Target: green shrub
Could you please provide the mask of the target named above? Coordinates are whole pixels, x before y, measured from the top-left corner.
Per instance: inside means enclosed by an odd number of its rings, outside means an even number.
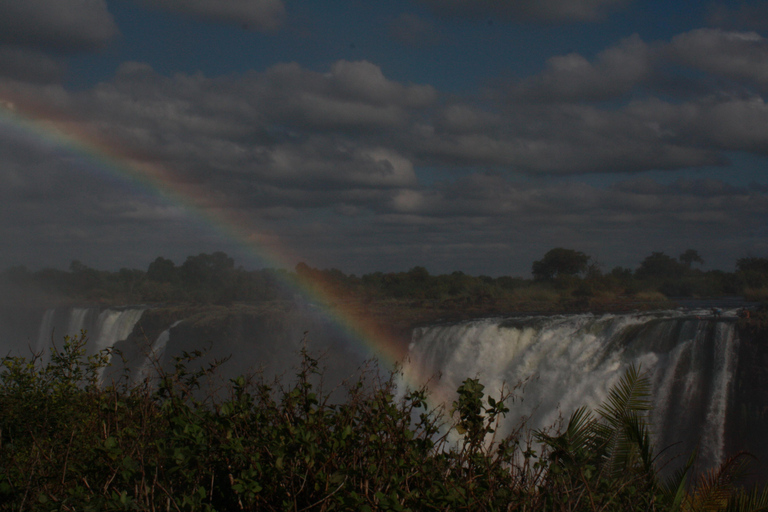
[[[685,478],[659,483],[644,416],[648,409],[648,381],[631,368],[595,416],[584,408],[575,412],[564,431],[527,433],[521,426],[504,438],[495,438],[498,423],[508,411],[509,390],[493,399],[476,378],[463,381],[450,412],[429,405],[425,388],[397,393],[394,372],[386,378],[373,366],[347,387],[346,400],[337,403],[317,390],[318,362],[303,350],[301,364],[291,385],[243,377],[230,380],[226,395],[204,392],[206,381],[215,374],[218,363],[195,369],[200,353],[186,354],[151,387],[149,381],[129,387],[130,379],[107,386],[98,384],[108,353],[85,357],[86,336],[67,339],[46,365],[38,358],[5,357],[0,364],[0,505],[5,510],[55,511],[198,510],[413,510],[711,510],[712,499],[748,510],[768,502],[765,493],[741,494],[730,487],[733,480],[716,475],[686,494]],[[725,475],[737,464],[729,462]]]

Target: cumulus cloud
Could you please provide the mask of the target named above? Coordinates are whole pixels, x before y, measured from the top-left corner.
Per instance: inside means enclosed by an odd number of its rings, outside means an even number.
[[[665,131],[665,125],[654,123],[654,116],[647,116],[636,102],[637,108],[626,107],[610,109],[589,105],[513,105],[498,110],[498,117],[473,125],[465,122],[466,130],[457,129],[456,124],[436,123],[429,129],[422,130],[420,150],[438,160],[441,164],[482,165],[521,172],[554,174],[604,172],[633,172],[651,169],[677,169],[699,165],[714,165],[722,162],[717,152],[696,143],[677,139],[674,133]],[[477,111],[465,106],[463,118],[472,119],[467,113]]]
[[[605,173],[626,174],[721,165],[725,173],[729,152],[768,153],[768,108],[760,93],[692,95],[671,100],[653,97],[657,67],[760,83],[761,36],[709,30],[686,32],[666,43],[644,43],[637,35],[618,42],[589,60],[573,54],[552,59],[544,72],[481,97],[444,94],[428,84],[412,84],[391,79],[379,66],[367,61],[338,61],[319,71],[294,63],[281,63],[264,70],[217,77],[194,74],[163,75],[144,62],[124,62],[113,78],[77,92],[46,82],[44,72],[36,84],[0,79],[0,101],[17,103],[22,113],[27,102],[79,114],[56,117],[66,133],[91,133],[115,142],[127,165],[148,164],[170,170],[174,183],[212,208],[228,208],[275,228],[288,244],[311,253],[312,247],[334,245],[327,258],[348,271],[375,254],[378,266],[405,260],[414,264],[412,254],[434,254],[453,270],[458,257],[471,264],[518,258],[525,266],[552,247],[580,242],[584,251],[605,246],[620,258],[640,258],[626,246],[665,249],[670,240],[698,249],[690,238],[695,225],[727,240],[720,259],[743,252],[742,227],[764,229],[768,211],[765,189],[729,186],[718,180],[679,180],[667,185],[638,174],[606,188],[576,182],[565,175]],[[109,226],[120,228],[128,240],[141,224],[178,228],[176,213],[151,197],[121,197],[121,191],[88,174],[88,163],[38,143],[33,146],[3,133],[3,215],[13,220],[0,235],[36,242],[16,229],[34,220],[63,245],[64,224],[75,226],[67,237],[109,236]],[[56,212],[84,190],[89,198],[58,217]],[[536,240],[527,248],[513,247],[512,240]],[[628,225],[635,240],[621,238]],[[100,218],[101,226],[88,225],[92,218]]]
[[[19,84],[0,85],[5,96],[21,103],[48,101],[69,111],[84,113],[67,132],[96,134],[106,140],[118,141],[126,158],[145,160],[175,169],[179,181],[242,206],[265,203],[273,207],[324,203],[328,206],[387,202],[386,189],[416,187],[417,181],[413,161],[406,148],[398,148],[389,137],[407,128],[414,113],[433,104],[437,94],[431,87],[396,83],[386,78],[379,68],[366,62],[339,61],[325,73],[311,72],[294,65],[280,65],[262,72],[222,78],[208,78],[201,74],[162,76],[144,63],[124,63],[111,81],[101,83],[92,89],[71,93],[59,87],[35,87]]]
[[[414,115],[435,101],[436,91],[429,86],[405,85],[386,79],[379,68],[369,63],[339,61],[326,73],[311,72],[295,64],[280,64],[260,73],[251,72],[240,77],[210,78],[200,75],[177,75],[172,78],[161,76],[145,65],[135,63],[122,66],[113,82],[101,84],[82,100],[95,103],[97,108],[89,107],[94,115],[124,136],[141,144],[150,144],[152,150],[187,152],[198,157],[203,150],[213,148],[207,140],[223,151],[214,151],[216,157],[221,156],[224,162],[242,158],[266,158],[259,148],[288,141],[300,142],[313,134],[336,134],[361,139],[392,130],[406,128]]]
[[[754,81],[765,87],[768,83],[768,40],[754,32],[739,32],[705,28],[681,34],[673,38],[668,50],[672,57],[684,65],[717,75],[732,79]]]
[[[407,187],[416,185],[417,181],[412,162],[393,151],[383,148],[372,148],[358,147],[348,148],[316,143],[312,140],[306,144],[298,146],[289,144],[271,149],[266,153],[267,162],[259,167],[258,174],[279,183],[314,189],[336,185],[346,187],[364,186],[369,187]]]
[[[86,113],[92,129],[177,165],[201,183],[223,173],[240,179],[232,190],[250,190],[241,182],[261,180],[272,185],[337,190],[349,188],[415,188],[418,166],[454,169],[490,168],[502,172],[535,174],[612,173],[669,170],[726,163],[725,151],[739,150],[763,154],[768,141],[766,107],[761,97],[707,97],[672,103],[650,97],[609,105],[587,101],[593,84],[609,83],[596,95],[605,100],[648,79],[655,61],[649,46],[634,35],[598,54],[593,61],[569,67],[561,63],[499,95],[488,97],[482,104],[467,98],[442,96],[430,85],[401,83],[387,78],[381,68],[367,61],[337,61],[324,72],[306,69],[295,63],[279,64],[260,72],[213,78],[200,74],[163,76],[144,63],[123,63],[112,81],[106,81],[91,89],[72,94],[56,88],[32,89],[35,99]],[[537,103],[522,101],[526,94],[533,94],[539,83]]]
[[[515,0],[504,2],[493,0],[418,0],[433,8],[438,14],[456,16],[485,17],[497,17],[514,20],[528,20],[548,22],[575,21],[592,21],[600,19],[608,12],[628,4],[631,0]]]
[[[633,267],[652,250],[663,250],[675,254],[691,247],[699,247],[711,263],[727,268],[733,264],[734,255],[744,250],[746,242],[742,237],[745,230],[758,230],[768,214],[768,195],[757,189],[736,187],[718,180],[682,179],[666,184],[644,177],[619,182],[609,187],[552,180],[512,181],[499,174],[475,173],[451,182],[441,182],[432,187],[398,193],[392,201],[393,213],[380,216],[380,221],[392,227],[402,226],[401,237],[412,241],[411,251],[427,245],[438,251],[450,249],[470,261],[484,261],[483,257],[473,253],[469,248],[483,246],[484,254],[493,254],[496,262],[502,254],[524,268],[553,246],[563,245],[577,248],[604,260],[607,256],[612,263]],[[722,242],[717,248],[703,244],[696,234],[705,232]],[[409,227],[418,230],[418,238],[405,236]]]
[[[74,95],[55,88],[34,89],[35,99],[87,113],[95,130],[181,165],[204,180],[208,170],[251,175],[275,184],[307,182],[321,188],[366,187],[414,187],[417,166],[436,166],[448,169],[491,168],[503,172],[559,174],[632,172],[725,164],[724,151],[738,150],[764,154],[768,143],[766,108],[761,96],[711,96],[671,102],[641,96],[624,104],[599,104],[604,99],[632,98],[631,91],[650,82],[661,55],[702,71],[759,76],[762,40],[759,36],[704,30],[682,34],[669,43],[649,45],[635,35],[620,41],[589,60],[577,55],[554,57],[543,73],[526,79],[481,103],[455,96],[449,101],[430,85],[401,83],[387,78],[381,68],[369,61],[337,61],[324,72],[306,69],[295,63],[279,64],[260,72],[213,78],[200,74],[163,76],[144,63],[123,63],[112,80]],[[696,55],[714,55],[712,61],[698,61]]]
[[[418,107],[427,106],[436,99],[435,91],[431,86],[421,85],[405,85],[386,79],[380,67],[367,61],[351,62],[343,60],[334,63],[327,74],[319,74],[298,70],[295,65],[273,67],[267,77],[294,86],[299,82],[309,82],[311,89],[321,94],[346,100],[364,102],[376,105],[395,104],[399,106]]]
[[[0,46],[0,77],[8,78],[27,82],[46,83],[52,83],[60,81],[64,74],[65,65],[42,52],[22,47],[10,46]]]
[[[760,98],[717,98],[671,103],[649,98],[615,106],[540,101],[534,104],[500,102],[482,105],[463,100],[440,101],[438,91],[427,85],[404,84],[388,79],[379,67],[367,62],[338,61],[325,72],[310,71],[296,64],[280,64],[261,72],[213,79],[200,74],[162,76],[144,63],[125,63],[111,81],[75,95],[47,93],[56,100],[88,114],[94,129],[179,165],[205,183],[212,171],[280,186],[296,187],[301,183],[320,189],[415,187],[418,165],[449,169],[492,168],[503,172],[545,174],[638,172],[651,169],[668,170],[727,163],[722,151],[741,150],[763,153],[766,142],[766,109]],[[638,54],[626,49],[646,46],[634,36],[600,55],[592,69],[613,69],[609,64],[625,53]],[[234,191],[249,189],[239,182]]]
[[[521,98],[545,101],[597,101],[610,99],[627,93],[642,80],[648,77],[651,70],[652,51],[636,34],[599,53],[593,63],[577,52],[548,59],[545,71],[523,81],[513,90],[512,94]]]
[[[200,19],[234,24],[250,30],[267,31],[277,30],[283,23],[286,12],[282,0],[139,0],[145,5],[152,7],[189,15]]]
[[[3,14],[0,18],[0,43],[7,43],[53,49],[57,51],[68,51],[90,50],[104,47],[112,38],[118,34],[118,30],[104,0],[0,0],[0,10]]]
[[[546,67],[541,73],[522,79],[508,87],[504,94],[515,101],[551,103],[558,102],[587,103],[628,98],[645,95],[674,94],[684,100],[700,95],[743,93],[756,90],[764,91],[768,83],[768,40],[754,32],[725,31],[720,29],[702,28],[679,34],[667,42],[661,41],[646,43],[636,34],[621,41],[589,59],[578,53],[553,56],[547,60]]]
[[[708,147],[713,149],[747,151],[765,155],[768,147],[768,106],[761,97],[744,98],[705,98],[701,100],[682,103],[671,103],[656,99],[633,103],[628,108],[638,119],[642,119],[648,126],[653,126],[668,139],[689,147]]]

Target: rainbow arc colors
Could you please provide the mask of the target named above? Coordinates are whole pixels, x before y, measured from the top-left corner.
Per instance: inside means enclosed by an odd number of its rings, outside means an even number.
[[[279,237],[257,225],[245,215],[216,202],[215,198],[184,178],[183,174],[165,165],[156,162],[148,155],[143,155],[119,141],[113,140],[96,131],[72,115],[31,103],[0,96],[0,126],[5,125],[34,140],[52,143],[66,151],[85,158],[101,172],[113,175],[158,197],[170,205],[179,206],[209,228],[238,244],[269,267],[282,268],[289,262],[302,259],[282,244]],[[284,284],[297,290],[310,300],[321,305],[328,316],[355,340],[367,348],[370,354],[389,364],[404,362],[409,347],[384,330],[372,319],[344,300],[328,284],[316,279],[296,277],[298,279],[286,279]],[[424,380],[412,370],[405,378],[416,387]]]

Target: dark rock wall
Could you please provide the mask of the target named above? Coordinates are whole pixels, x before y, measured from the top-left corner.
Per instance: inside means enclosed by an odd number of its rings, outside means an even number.
[[[738,326],[740,343],[738,367],[733,382],[732,397],[729,403],[727,452],[733,454],[745,449],[757,459],[751,464],[752,471],[757,475],[768,475],[768,328],[758,319],[749,320],[740,320]]]
[[[148,309],[137,325],[131,337],[115,346],[120,355],[114,359],[109,375],[113,379],[126,372],[134,373],[148,362],[147,356],[163,331],[170,328],[168,342],[157,363],[165,371],[173,370],[175,359],[199,350],[203,354],[189,366],[196,368],[209,365],[215,361],[224,361],[217,374],[221,382],[242,374],[259,374],[268,380],[283,376],[290,382],[300,361],[300,350],[305,345],[312,356],[320,359],[326,386],[336,386],[343,380],[354,376],[369,354],[350,336],[315,309],[286,302],[273,304],[199,307],[173,307]]]

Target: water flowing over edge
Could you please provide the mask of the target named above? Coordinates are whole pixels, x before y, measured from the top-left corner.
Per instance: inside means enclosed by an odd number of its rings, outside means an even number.
[[[515,391],[516,397],[502,426],[502,434],[525,421],[530,428],[545,428],[567,419],[576,408],[585,405],[594,409],[606,398],[608,392],[631,364],[648,373],[652,386],[654,408],[649,419],[657,449],[665,449],[670,455],[698,450],[701,469],[713,467],[723,461],[726,438],[726,420],[732,383],[738,360],[738,336],[735,326],[736,310],[714,315],[709,311],[668,311],[640,314],[562,315],[483,319],[451,324],[427,326],[415,329],[404,369],[408,382],[425,382],[432,377],[431,394],[438,401],[449,404],[455,397],[455,390],[465,378],[479,378],[489,394],[497,396],[502,388],[520,387]]]

